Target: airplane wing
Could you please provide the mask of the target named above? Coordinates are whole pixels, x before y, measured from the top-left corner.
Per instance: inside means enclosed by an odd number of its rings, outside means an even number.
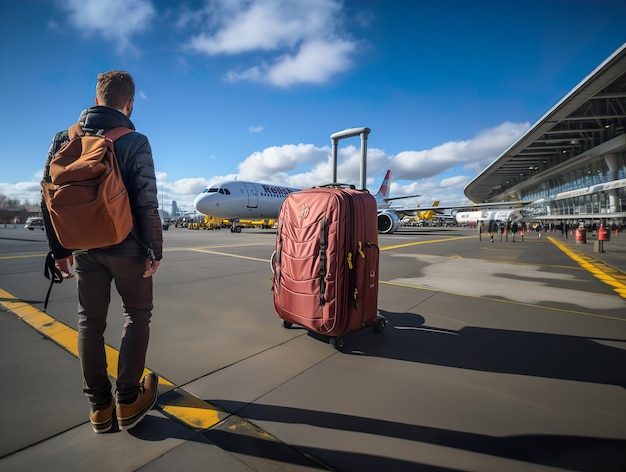
[[[384,198],[385,202],[396,200],[406,199],[411,198],[419,197],[422,195],[417,194],[416,195],[412,195],[393,197],[386,197]]]
[[[487,209],[496,210],[500,210],[509,214],[515,209],[531,203],[527,202],[516,201],[514,202],[490,203],[458,205],[446,205],[416,206],[396,207],[392,206],[378,210],[378,229],[380,233],[387,234],[395,232],[400,226],[403,219],[407,217],[414,218],[420,212],[432,211],[440,213],[446,210],[451,210],[451,216],[455,216],[464,212],[471,212],[475,210],[482,209],[490,213]],[[505,210],[511,210],[509,213]]]
[[[418,211],[423,212],[430,210],[440,213],[444,210],[471,211],[471,210],[492,208],[493,209],[507,209],[520,208],[532,202],[524,201],[511,201],[513,202],[489,203],[472,204],[460,205],[452,205],[420,206],[422,205],[411,207],[396,207],[392,206],[386,209],[392,211],[394,211],[399,214],[410,214]]]

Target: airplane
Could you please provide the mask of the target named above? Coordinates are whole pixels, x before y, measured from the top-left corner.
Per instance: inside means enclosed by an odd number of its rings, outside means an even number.
[[[232,220],[231,232],[241,232],[241,228],[237,223],[242,219],[276,219],[282,202],[287,195],[303,189],[255,182],[233,180],[210,186],[204,189],[194,200],[194,206],[201,214]],[[395,213],[387,213],[393,200],[416,197],[420,195],[413,195],[398,197],[388,197],[391,175],[392,171],[388,170],[378,191],[374,196],[376,200],[379,217],[379,232],[381,228],[381,214],[383,219],[383,232],[390,232],[387,221],[397,222],[394,231],[399,227],[400,219]]]
[[[458,224],[475,224],[481,221],[505,221],[509,219],[517,219],[522,217],[522,215],[519,208],[511,208],[507,209],[476,210],[472,211],[453,211],[452,213]]]
[[[438,212],[434,210],[419,211],[420,206],[418,203],[418,211],[416,211],[416,215],[415,219],[422,220],[434,220],[437,218]],[[440,202],[438,201],[434,201],[431,206],[432,207],[438,207],[438,206]]]
[[[302,189],[254,182],[234,180],[225,182],[205,188],[194,200],[194,206],[197,211],[205,215],[227,219],[232,221],[231,232],[241,233],[241,228],[237,223],[242,219],[250,220],[261,219],[277,219],[282,202],[286,196]]]
[[[232,180],[205,188],[194,200],[194,206],[198,212],[215,217],[220,217],[232,221],[231,232],[241,232],[241,227],[237,224],[240,219],[277,219],[281,203],[287,195],[303,189],[255,182]],[[395,232],[400,228],[402,219],[408,216],[415,217],[417,211],[435,211],[434,207],[392,207],[391,202],[397,200],[416,197],[420,195],[411,195],[396,197],[389,197],[389,190],[392,172],[388,169],[378,192],[374,195],[377,205],[377,224],[379,233],[388,234]],[[444,210],[452,207],[437,207],[437,210]]]

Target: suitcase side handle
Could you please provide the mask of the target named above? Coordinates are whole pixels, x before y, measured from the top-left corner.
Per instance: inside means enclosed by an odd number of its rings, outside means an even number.
[[[366,190],[366,183],[367,165],[366,161],[367,157],[367,142],[368,136],[371,131],[368,127],[363,127],[361,128],[351,128],[331,134],[332,152],[333,182],[337,182],[337,156],[338,140],[346,138],[360,136],[361,140],[361,156],[360,179],[360,186],[361,190]]]

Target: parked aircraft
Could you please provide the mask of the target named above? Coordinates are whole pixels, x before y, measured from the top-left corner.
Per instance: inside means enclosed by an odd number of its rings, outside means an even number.
[[[493,220],[498,221],[505,221],[511,219],[516,219],[521,217],[520,208],[512,208],[508,209],[495,209],[487,210],[461,211],[453,212],[453,217],[454,215],[458,224],[465,224],[469,223],[474,224],[483,221],[489,221]]]
[[[438,212],[435,210],[429,209],[431,210],[421,211],[419,210],[420,206],[418,203],[418,210],[416,211],[416,215],[415,219],[420,220],[433,220],[437,219]],[[438,207],[438,206],[440,202],[438,201],[434,201],[431,206],[434,207]]]
[[[230,232],[241,232],[241,228],[237,224],[240,219],[276,219],[282,202],[287,195],[302,189],[255,182],[232,180],[205,188],[194,200],[194,206],[199,213],[234,221]],[[418,211],[424,212],[442,210],[450,207],[397,207],[391,207],[391,201],[416,197],[420,195],[412,195],[396,197],[388,197],[392,171],[388,170],[378,191],[374,196],[377,202],[378,220],[378,231],[385,234],[394,233],[401,225],[401,220],[406,217],[415,217]]]
[[[282,202],[287,195],[302,189],[261,183],[235,180],[225,182],[205,188],[194,200],[194,207],[202,214],[225,218],[233,221],[232,232],[242,232],[237,222],[242,219],[276,219]],[[392,201],[405,198],[416,197],[420,195],[414,195],[398,197],[388,197],[391,175],[392,171],[388,170],[378,191],[374,196],[376,200],[379,213],[379,231],[382,214],[384,220],[391,219],[398,223],[394,230],[399,226],[400,219],[397,215],[387,216]],[[386,232],[390,232],[386,225],[382,225]]]

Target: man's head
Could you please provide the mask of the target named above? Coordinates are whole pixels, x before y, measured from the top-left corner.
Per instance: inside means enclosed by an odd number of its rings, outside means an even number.
[[[125,71],[112,70],[98,75],[98,82],[96,88],[96,96],[95,103],[120,110],[130,117],[133,108],[135,89],[134,81],[129,73]]]

